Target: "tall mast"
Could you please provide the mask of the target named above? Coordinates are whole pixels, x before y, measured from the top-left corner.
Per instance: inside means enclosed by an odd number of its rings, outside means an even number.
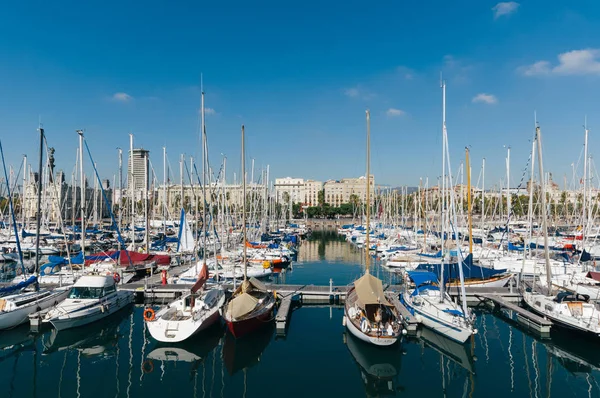
[[[23,155],[23,165],[24,163],[23,170],[24,170],[23,177],[22,197],[21,210],[21,215],[22,221],[21,226],[22,230],[25,230],[25,219],[26,221],[25,214],[26,193],[27,183],[27,179],[29,174],[27,170],[27,155]]]
[[[532,231],[533,227],[532,223],[533,217],[533,196],[534,186],[535,160],[536,143],[537,139],[537,133],[532,143],[531,156],[531,164],[530,187],[529,197],[528,212],[529,238],[531,242],[531,240],[533,235]],[[532,254],[531,251],[531,246],[529,243],[529,257],[530,259]],[[523,256],[523,272],[524,270],[524,264],[525,256]]]
[[[122,150],[119,146],[118,150],[119,170],[119,208],[118,223],[118,227],[121,228],[122,224],[122,216],[124,209],[122,208],[123,200],[123,195],[122,162]],[[121,242],[119,239],[118,247],[120,251],[121,249]]]
[[[584,129],[585,133],[584,138],[584,163],[583,186],[583,199],[582,204],[583,208],[582,219],[582,247],[585,248],[585,237],[587,221],[586,216],[587,189],[588,171],[588,134],[589,130],[587,128],[587,117],[584,124]]]
[[[366,140],[366,183],[366,228],[365,251],[366,255],[365,262],[365,273],[369,273],[369,263],[370,257],[369,253],[370,247],[369,237],[370,233],[370,206],[371,208],[370,199],[370,112],[368,109],[366,112],[367,135]]]
[[[539,169],[540,181],[542,209],[542,219],[544,238],[544,247],[546,270],[548,293],[551,293],[552,288],[551,279],[551,271],[549,254],[548,243],[547,211],[546,206],[546,193],[543,168],[542,147],[542,143],[541,130],[539,126],[536,126],[536,136],[538,156],[539,160],[538,165]]]
[[[469,154],[469,147],[465,148],[466,154],[466,162],[467,184],[467,199],[468,211],[469,245],[469,252],[471,255],[473,251],[472,224],[472,213],[471,190],[471,172]]]
[[[130,225],[131,235],[131,247],[134,251],[135,247],[135,189],[135,184],[133,170],[134,166],[133,153],[133,134],[130,133],[130,150],[129,157],[130,161],[129,170],[129,185],[131,185],[129,188],[130,193],[131,209],[131,221]]]
[[[445,234],[445,203],[446,173],[446,86],[445,81],[442,80],[441,84],[442,92],[442,144],[443,148],[442,155],[442,168],[441,211],[441,250],[442,256],[441,260],[440,291],[440,302],[443,302],[445,286],[443,282],[445,254],[444,252]]]
[[[166,238],[166,225],[167,219],[166,221],[167,215],[166,209],[167,203],[167,184],[166,151],[166,147],[163,147],[163,202],[163,207],[162,211],[163,215],[163,233]]]
[[[44,129],[40,126],[39,130],[40,134],[39,161],[38,171],[37,192],[37,206],[36,229],[36,250],[35,273],[37,274],[40,268],[39,265],[40,255],[39,250],[40,238],[41,216],[41,199],[42,181],[43,159],[43,151],[44,133]],[[8,179],[6,183],[10,186]]]
[[[242,154],[241,158],[242,164],[242,169],[241,173],[243,177],[242,178],[242,193],[243,197],[242,204],[242,213],[243,235],[243,254],[244,276],[244,282],[247,278],[247,252],[246,217],[246,189],[245,166],[245,138],[244,125],[242,125],[241,132],[241,138]]]
[[[506,230],[507,238],[507,249],[510,242],[510,226],[509,224],[511,216],[511,205],[510,182],[510,151],[511,149],[509,145],[507,149],[506,168],[506,173],[507,179],[506,186],[507,192],[506,190],[507,202],[507,226]]]
[[[206,208],[207,200],[206,202],[207,178],[206,170],[207,168],[207,159],[206,136],[205,117],[204,96],[204,92],[202,87],[201,98],[201,114],[202,154],[202,182],[203,202],[202,206],[203,210],[202,226],[203,242],[203,264],[206,265],[206,252],[207,248],[206,239],[207,230],[206,229],[207,225],[206,220]]]
[[[481,198],[482,202],[481,211],[481,225],[482,233],[483,233],[485,226],[484,219],[485,221],[485,158],[483,158],[482,163],[482,185]],[[482,247],[483,245],[483,239],[482,241]]]
[[[83,168],[83,130],[77,130],[79,137],[79,149],[80,171],[80,189],[81,223],[81,252],[85,259],[85,237],[86,233],[85,228],[85,189],[86,191],[85,182],[85,178]]]

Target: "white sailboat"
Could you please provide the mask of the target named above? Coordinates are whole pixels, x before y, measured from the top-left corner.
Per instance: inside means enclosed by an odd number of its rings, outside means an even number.
[[[204,263],[197,283],[181,298],[172,302],[157,312],[149,308],[145,310],[144,317],[148,330],[154,339],[161,342],[180,342],[209,327],[219,320],[221,315],[221,309],[225,302],[225,292],[219,287],[199,292],[208,277],[208,271]]]
[[[444,280],[444,266],[446,262],[444,248],[446,223],[456,226],[456,213],[454,207],[454,195],[450,193],[450,201],[449,206],[454,220],[450,221],[450,216],[446,214],[446,159],[448,163],[448,171],[451,177],[449,153],[445,117],[445,85],[443,81],[442,85],[443,107],[443,122],[442,126],[443,140],[443,146],[442,201],[442,256],[440,276],[442,283],[438,281],[437,275],[431,272],[415,271],[407,271],[407,276],[414,285],[414,289],[407,289],[401,295],[401,300],[405,305],[423,325],[447,337],[460,343],[465,343],[469,337],[478,332],[474,327],[474,314],[467,308],[462,265],[462,250],[457,250],[460,289],[462,306],[454,302],[445,290]],[[454,231],[455,237],[459,234]]]
[[[535,291],[535,279],[533,289],[528,289],[523,292],[523,298],[526,304],[535,312],[551,320],[560,326],[594,335],[600,337],[600,312],[593,303],[589,302],[589,296],[570,292],[561,292],[554,296],[551,294],[552,278],[552,273],[550,268],[549,249],[547,242],[548,235],[546,202],[542,155],[541,130],[536,126],[536,138],[539,159],[538,166],[539,167],[541,195],[542,221],[544,237],[544,249],[546,264],[546,285],[549,294],[545,294]]]
[[[392,297],[387,297],[383,289],[381,280],[369,273],[369,266],[370,254],[368,249],[369,245],[370,199],[370,112],[366,110],[367,132],[366,202],[366,216],[365,261],[366,266],[364,275],[354,282],[353,287],[348,291],[345,301],[343,322],[351,334],[359,339],[372,344],[382,346],[394,345],[401,335],[402,327],[400,317],[395,307],[392,303]]]

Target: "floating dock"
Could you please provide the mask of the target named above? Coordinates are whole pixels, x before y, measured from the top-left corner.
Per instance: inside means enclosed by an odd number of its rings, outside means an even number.
[[[517,321],[538,334],[542,337],[550,337],[550,330],[553,324],[550,320],[537,315],[511,302],[505,300],[497,294],[487,293],[489,294],[479,293],[477,297],[479,297],[480,301],[491,303],[495,311],[504,311],[508,317],[512,319],[516,316]]]

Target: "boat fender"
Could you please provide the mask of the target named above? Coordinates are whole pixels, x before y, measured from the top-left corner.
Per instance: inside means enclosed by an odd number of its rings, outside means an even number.
[[[144,320],[148,322],[153,321],[154,321],[155,317],[155,313],[153,309],[151,308],[146,308],[143,313]]]
[[[356,309],[354,307],[350,307],[348,310],[348,316],[351,318],[355,318],[356,314]]]
[[[142,365],[142,370],[144,374],[152,373],[154,369],[154,365],[152,360],[150,359],[148,359],[144,361]]]
[[[342,324],[345,328],[347,321],[345,315],[343,318],[342,316]]]
[[[364,333],[368,333],[369,329],[370,329],[368,320],[366,318],[362,318],[364,319],[361,322],[361,331]]]

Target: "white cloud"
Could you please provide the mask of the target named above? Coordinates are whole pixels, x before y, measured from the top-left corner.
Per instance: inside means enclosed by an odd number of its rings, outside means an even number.
[[[492,9],[494,13],[494,19],[496,19],[502,16],[510,15],[511,14],[517,11],[517,10],[520,5],[519,3],[512,1],[508,2],[501,2],[496,4]]]
[[[215,115],[216,113],[217,112],[213,109],[215,108],[205,108],[205,115]]]
[[[124,92],[116,92],[112,97],[113,101],[126,102],[130,101],[134,98],[132,96]]]
[[[550,62],[544,60],[535,62],[534,64],[520,67],[517,70],[522,74],[526,76],[568,75],[600,75],[600,49],[584,49],[580,50],[574,50],[562,53],[557,56],[558,60],[558,64],[552,66]]]
[[[403,78],[407,80],[411,80],[413,79],[415,74],[413,70],[407,67],[403,66],[399,66],[396,70]]]
[[[359,99],[366,101],[372,100],[372,99],[376,97],[376,94],[370,92],[363,87],[359,85],[355,86],[357,87],[348,88],[344,89],[344,95],[350,98]]]
[[[349,88],[344,90],[344,94],[349,97],[354,98],[355,98],[359,97],[360,93],[358,88]]]
[[[474,103],[496,104],[498,102],[497,98],[493,95],[484,93],[480,93],[475,96],[472,100],[473,104]]]
[[[390,108],[386,111],[386,115],[389,117],[396,117],[405,115],[405,111],[398,109],[394,108]]]

